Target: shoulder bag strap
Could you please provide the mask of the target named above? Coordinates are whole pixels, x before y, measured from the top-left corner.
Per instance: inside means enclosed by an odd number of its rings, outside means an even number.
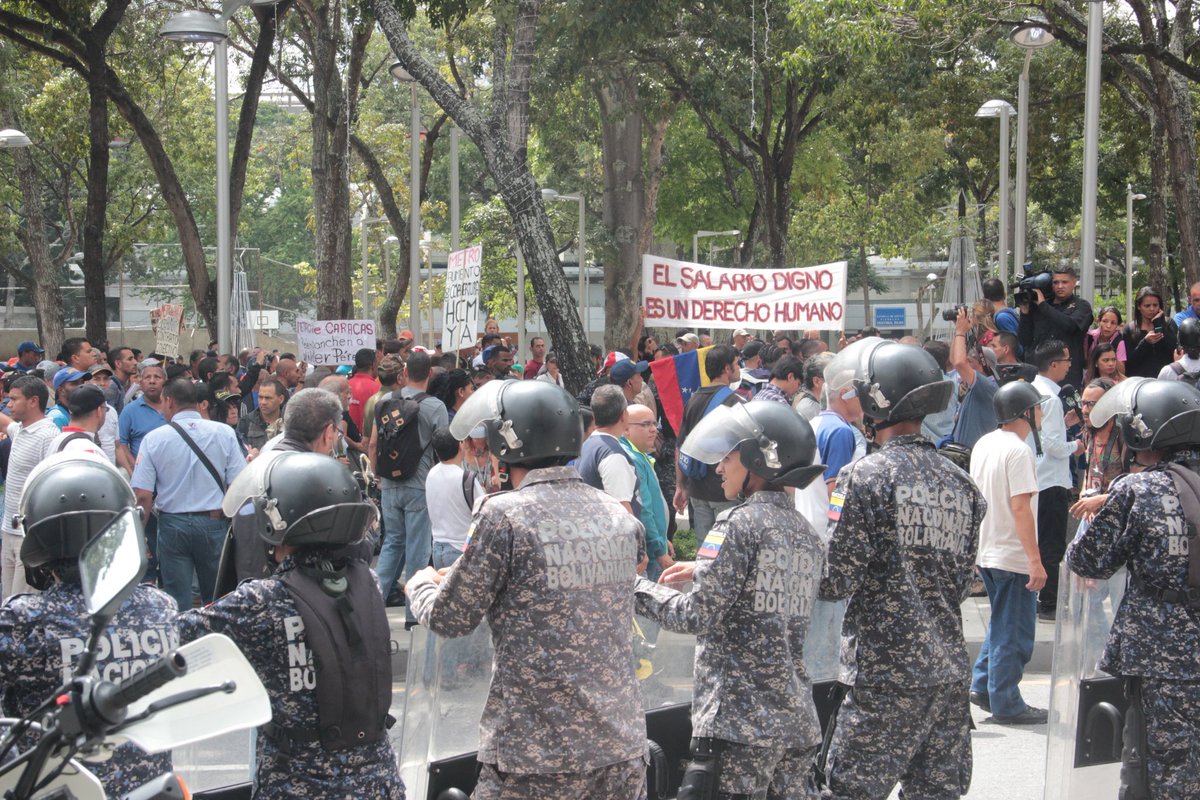
[[[216,468],[211,461],[196,444],[193,440],[180,425],[173,421],[167,423],[178,433],[204,466],[218,485],[222,494],[224,494],[227,488],[224,481]]]

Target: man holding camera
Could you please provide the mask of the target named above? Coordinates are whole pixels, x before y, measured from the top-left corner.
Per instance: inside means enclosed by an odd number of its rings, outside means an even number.
[[[1075,295],[1077,277],[1073,267],[1062,267],[1052,273],[1051,296],[1047,297],[1043,287],[1045,273],[1024,278],[1018,286],[1017,295],[1020,316],[1018,328],[1019,341],[1026,353],[1026,359],[1030,361],[1037,343],[1057,338],[1065,343],[1071,358],[1070,368],[1059,384],[1081,387],[1085,363],[1084,344],[1086,334],[1093,320],[1093,310],[1090,302]]]

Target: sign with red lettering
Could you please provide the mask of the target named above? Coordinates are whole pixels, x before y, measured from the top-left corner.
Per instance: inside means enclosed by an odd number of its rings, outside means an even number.
[[[678,326],[724,329],[749,328],[770,329],[843,330],[845,309],[847,265],[845,261],[810,267],[775,269],[735,269],[716,267],[643,255],[643,301],[646,325],[662,327]]]
[[[370,320],[311,320],[297,319],[296,324],[297,341],[300,359],[316,366],[335,366],[354,363],[354,356],[358,349],[368,348],[374,350],[376,346],[376,324]]]

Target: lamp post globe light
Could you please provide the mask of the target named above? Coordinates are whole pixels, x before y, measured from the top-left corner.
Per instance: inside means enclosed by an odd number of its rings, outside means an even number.
[[[15,149],[28,147],[32,145],[32,142],[28,136],[20,130],[10,128],[0,130],[0,149]]]
[[[216,337],[219,351],[226,354],[231,348],[232,239],[230,213],[230,188],[228,138],[228,20],[234,12],[245,6],[274,6],[278,0],[224,0],[220,17],[204,11],[186,10],[173,14],[159,30],[159,36],[169,40],[188,43],[214,43],[214,74],[216,109],[216,155],[217,279],[217,326]]]
[[[1045,18],[1039,15],[1031,15],[1026,22],[1011,31],[1010,38],[1013,43],[1025,50],[1024,64],[1019,81],[1018,104],[1018,135],[1016,161],[1016,196],[1013,235],[1013,258],[1014,272],[1023,271],[1025,262],[1026,223],[1027,209],[1027,158],[1029,71],[1033,51],[1054,44],[1055,38],[1044,26],[1048,24]]]
[[[410,251],[409,255],[410,273],[410,310],[409,329],[414,333],[414,343],[420,340],[420,318],[418,312],[420,305],[420,268],[421,256],[420,249],[421,229],[420,206],[420,174],[421,164],[420,141],[421,116],[417,90],[418,85],[414,77],[406,70],[400,62],[394,62],[388,70],[395,80],[408,85],[410,92],[410,207],[409,215],[410,227]]]
[[[1010,237],[1009,214],[1010,209],[1009,178],[1009,154],[1010,118],[1016,111],[1006,100],[994,99],[984,103],[974,115],[978,118],[1000,118],[999,203],[999,231],[997,248],[998,260],[997,274],[1005,284],[1009,284],[1008,261]]]

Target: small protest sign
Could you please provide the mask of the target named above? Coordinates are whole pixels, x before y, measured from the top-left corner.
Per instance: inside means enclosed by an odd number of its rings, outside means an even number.
[[[181,304],[164,303],[157,308],[151,310],[151,323],[155,333],[155,352],[163,356],[176,357],[180,355],[179,346],[184,310]]]
[[[376,346],[376,324],[371,320],[309,320],[299,319],[295,322],[300,360],[316,366],[326,365],[331,366],[353,364],[355,354],[359,349],[368,348],[374,350]]]
[[[442,343],[444,352],[452,353],[475,345],[479,322],[482,255],[482,247],[478,245],[449,254],[444,297]]]

